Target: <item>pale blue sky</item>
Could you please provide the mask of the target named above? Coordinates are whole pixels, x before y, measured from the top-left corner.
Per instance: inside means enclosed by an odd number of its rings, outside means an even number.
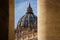
[[[14,20],[15,18],[14,24],[14,28],[18,27],[17,26],[17,24],[20,18],[25,14],[26,14],[27,7],[29,6],[28,1],[28,0],[15,0],[14,3],[14,14],[15,12],[14,17],[15,17]],[[33,12],[37,17],[37,0],[29,0],[29,1],[33,10]]]

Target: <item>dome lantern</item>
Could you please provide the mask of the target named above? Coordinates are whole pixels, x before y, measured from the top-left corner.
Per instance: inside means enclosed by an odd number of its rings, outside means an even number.
[[[29,2],[29,5],[27,9],[27,14],[33,14],[33,11]]]

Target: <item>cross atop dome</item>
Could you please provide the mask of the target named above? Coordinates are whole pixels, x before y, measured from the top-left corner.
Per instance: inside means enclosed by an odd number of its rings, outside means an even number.
[[[29,3],[29,8],[31,8],[30,1]]]
[[[33,11],[29,1],[28,0],[29,5],[27,9],[27,14],[33,14]]]

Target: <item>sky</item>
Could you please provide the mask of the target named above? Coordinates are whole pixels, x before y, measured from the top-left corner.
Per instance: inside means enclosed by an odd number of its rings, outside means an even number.
[[[15,0],[14,3],[14,28],[18,27],[17,26],[17,24],[19,20],[22,16],[26,14],[27,8],[29,6],[28,2],[29,4],[29,1],[33,10],[34,15],[38,16],[37,15],[37,0],[28,0],[30,1],[26,0]]]

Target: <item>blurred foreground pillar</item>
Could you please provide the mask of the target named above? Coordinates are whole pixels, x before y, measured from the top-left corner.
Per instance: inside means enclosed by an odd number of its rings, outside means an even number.
[[[38,40],[60,40],[60,0],[38,0],[37,4],[38,2],[37,6],[38,4]]]
[[[9,0],[9,29],[8,38],[9,36],[8,40],[14,40],[14,0]]]

